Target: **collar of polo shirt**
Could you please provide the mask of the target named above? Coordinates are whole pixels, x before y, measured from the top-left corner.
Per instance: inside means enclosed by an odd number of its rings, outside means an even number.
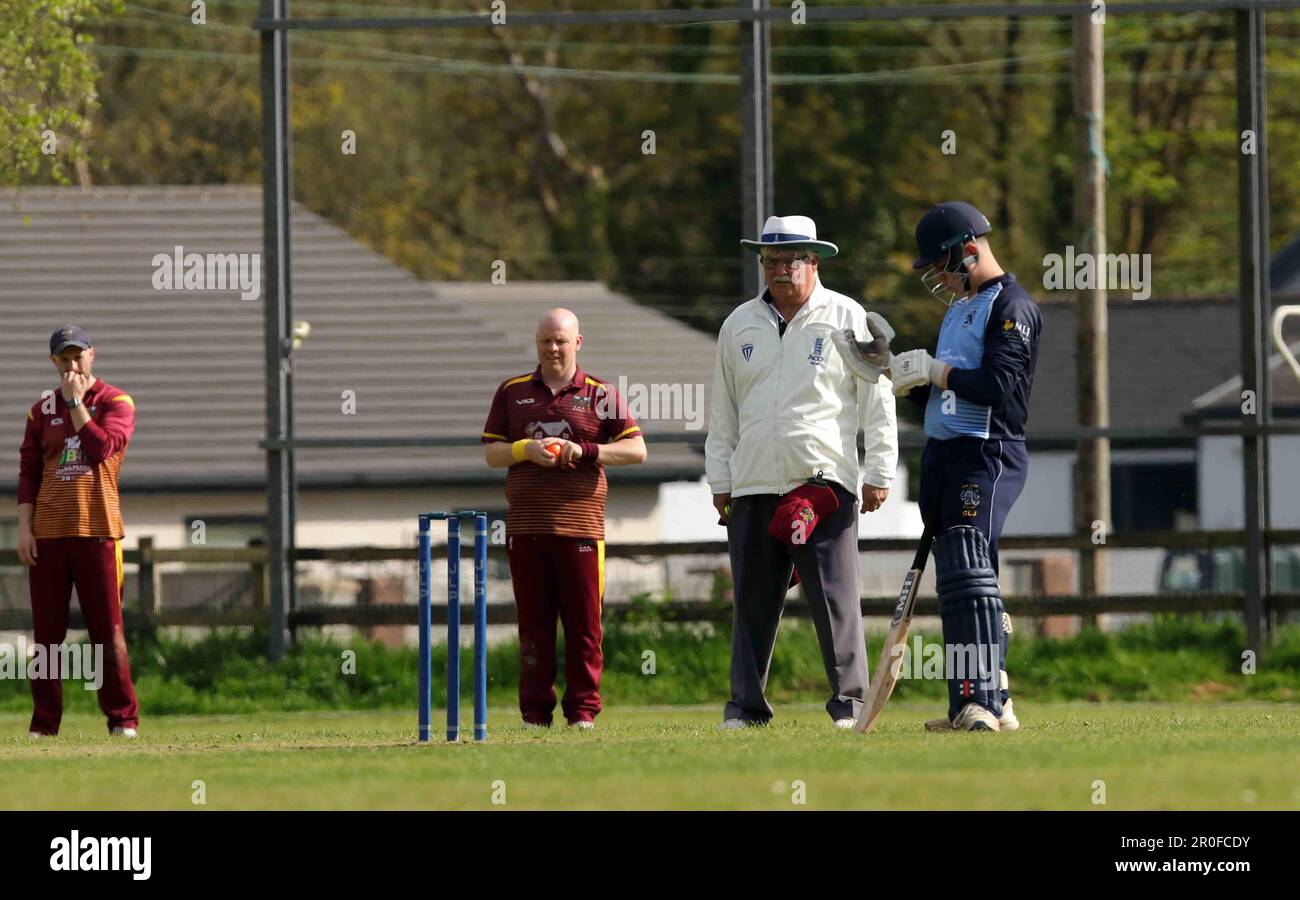
[[[587,376],[581,366],[576,365],[573,379],[558,393],[562,393],[570,389],[581,389],[585,384]],[[534,371],[532,378],[534,382],[545,384],[540,365],[538,365]]]

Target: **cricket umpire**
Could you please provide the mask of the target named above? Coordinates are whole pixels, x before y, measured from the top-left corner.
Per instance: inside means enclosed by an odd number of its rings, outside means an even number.
[[[890,371],[895,394],[905,394],[924,411],[924,428],[928,439],[923,451],[920,480],[920,502],[923,518],[936,536],[933,548],[946,659],[973,660],[979,671],[946,671],[949,699],[947,718],[926,723],[929,730],[1014,730],[1019,727],[1008,691],[1006,661],[1010,618],[1005,612],[997,579],[997,542],[1007,516],[1025,484],[1028,468],[1025,428],[1041,327],[1040,309],[1026,289],[1000,266],[989,246],[989,219],[967,202],[945,202],[928,209],[915,228],[918,255],[913,264],[928,291],[948,304],[934,355],[921,348],[892,356]]]
[[[536,333],[537,369],[502,382],[496,391],[482,435],[488,466],[509,469],[506,477],[508,558],[517,608],[521,658],[519,701],[524,724],[549,728],[556,703],[556,616],[564,624],[566,689],[561,708],[570,727],[591,728],[603,705],[599,691],[603,665],[601,617],[604,586],[605,509],[607,492],[605,467],[640,464],[648,457],[644,439],[626,404],[611,385],[584,372],[576,360],[583,341],[576,315],[565,309],[552,309],[542,318]]]
[[[55,331],[49,341],[50,358],[59,374],[59,386],[29,408],[21,450],[18,495],[20,561],[28,567],[35,642],[50,649],[64,642],[68,629],[70,596],[74,584],[92,644],[103,648],[104,674],[97,698],[111,734],[135,738],[138,725],[138,703],[131,676],[122,618],[123,578],[121,538],[125,535],[118,490],[119,471],[135,425],[134,403],[129,394],[93,375],[95,351],[88,333],[72,324]],[[62,687],[58,672],[49,672],[45,678],[31,678],[34,711],[28,734],[34,738],[58,734],[62,712]]]
[[[866,335],[869,315],[879,328],[888,324],[848,297],[825,288],[819,280],[819,260],[837,255],[837,245],[818,239],[814,221],[805,216],[769,217],[759,241],[741,240],[742,245],[759,256],[767,288],[735,309],[722,324],[718,340],[706,452],[706,474],[722,524],[727,526],[734,590],[731,697],[724,710],[722,728],[767,724],[774,712],[764,695],[778,629],[792,574],[804,584],[831,692],[825,708],[838,728],[851,728],[869,685],[859,592],[858,496],[866,512],[876,511],[888,496],[898,459],[895,403],[886,378],[872,384],[852,376],[835,348],[834,335],[847,328]],[[857,437],[864,433],[865,459],[859,462]]]

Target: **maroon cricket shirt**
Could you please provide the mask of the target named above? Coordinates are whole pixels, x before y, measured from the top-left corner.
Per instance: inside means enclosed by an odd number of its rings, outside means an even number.
[[[576,442],[610,443],[642,432],[613,386],[588,375],[579,366],[572,381],[554,395],[542,379],[540,365],[534,372],[506,380],[496,391],[482,436],[483,443],[554,437]],[[550,534],[603,540],[607,484],[603,466],[580,462],[573,468],[545,468],[529,462],[514,463],[508,470],[505,489],[509,509],[507,534]]]

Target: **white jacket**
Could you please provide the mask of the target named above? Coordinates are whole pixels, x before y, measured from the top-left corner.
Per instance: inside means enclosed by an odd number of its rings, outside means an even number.
[[[852,327],[859,336],[867,333],[865,309],[850,297],[828,290],[818,281],[810,298],[788,324],[783,338],[779,333],[775,310],[761,295],[737,307],[722,325],[718,339],[708,435],[705,446],[706,476],[712,492],[742,496],[767,493],[783,494],[815,476],[819,470],[858,497],[863,482],[880,487],[890,487],[898,461],[897,428],[891,382],[883,375],[875,386],[864,384],[847,371],[830,338],[833,330]],[[860,428],[864,432],[865,460],[859,468],[856,437]]]

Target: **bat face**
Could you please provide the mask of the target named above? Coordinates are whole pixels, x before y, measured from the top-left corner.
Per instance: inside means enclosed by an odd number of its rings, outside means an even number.
[[[908,571],[891,622],[891,627],[884,644],[878,664],[874,669],[869,691],[855,728],[860,734],[872,730],[891,694],[898,678],[902,655],[897,648],[901,648],[906,642],[922,572],[915,568]]]

